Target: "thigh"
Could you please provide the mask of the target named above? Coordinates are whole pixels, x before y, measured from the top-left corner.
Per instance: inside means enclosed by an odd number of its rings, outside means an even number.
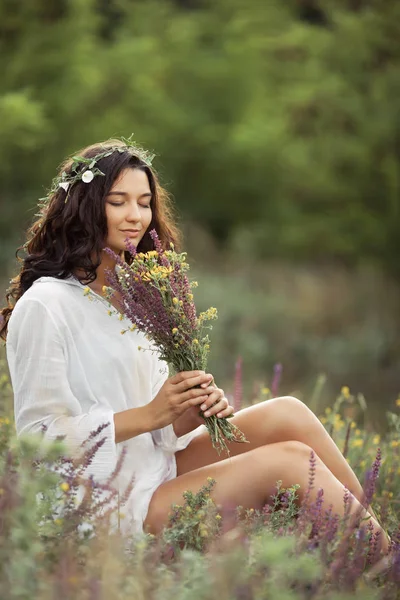
[[[229,450],[229,456],[234,457],[265,445],[296,438],[290,436],[282,437],[282,423],[289,418],[288,412],[300,408],[300,401],[290,397],[278,397],[240,410],[229,420],[244,433],[249,443],[227,442]],[[228,456],[224,451],[220,456],[212,446],[209,434],[206,431],[191,441],[187,448],[175,454],[177,466],[177,474],[181,475],[198,468],[225,460]]]
[[[294,479],[300,477],[300,470],[296,466],[296,462],[306,465],[309,457],[308,449],[304,445],[294,442],[284,442],[261,447],[250,451],[188,472],[160,485],[153,495],[144,525],[144,529],[151,533],[158,533],[168,522],[168,517],[172,504],[184,504],[182,495],[185,490],[190,490],[195,494],[207,481],[207,477],[212,477],[216,482],[211,494],[214,501],[225,512],[235,510],[239,505],[245,508],[261,508],[268,502],[276,487],[276,482],[281,479],[284,486],[289,486],[295,483]],[[303,471],[307,478],[307,466]],[[303,480],[297,482],[303,484]]]

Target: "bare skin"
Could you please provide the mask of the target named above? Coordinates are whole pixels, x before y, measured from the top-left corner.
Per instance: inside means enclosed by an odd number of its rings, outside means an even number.
[[[351,509],[353,514],[359,511],[362,517],[370,516],[374,529],[382,531],[382,553],[388,552],[389,540],[374,516],[359,503],[362,498],[362,487],[351,468],[319,420],[305,404],[293,397],[281,397],[238,411],[231,421],[245,433],[250,444],[230,444],[230,458],[218,455],[212,446],[206,431],[192,441],[186,449],[176,453],[177,467],[177,477],[161,485],[152,497],[144,527],[150,532],[157,533],[167,524],[171,503],[182,503],[182,493],[186,490],[198,491],[209,476],[217,481],[211,495],[218,505],[231,507],[240,505],[246,508],[261,508],[270,501],[270,497],[276,488],[276,481],[281,480],[285,488],[297,483],[301,486],[298,491],[300,504],[308,485],[310,453],[312,449],[316,456],[316,469],[314,486],[310,497],[314,500],[318,489],[323,487],[326,506],[332,504],[334,512],[343,515],[344,511],[343,494],[345,485],[354,496]]]

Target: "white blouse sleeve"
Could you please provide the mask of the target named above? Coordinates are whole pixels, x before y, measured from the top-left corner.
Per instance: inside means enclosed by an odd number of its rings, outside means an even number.
[[[206,426],[202,425],[178,438],[175,433],[172,424],[171,424],[163,428],[155,430],[151,432],[155,445],[162,448],[165,451],[172,454],[186,448],[192,440],[206,430]],[[152,395],[152,399],[155,397],[168,377],[169,377],[167,364],[157,358],[155,371],[153,379]]]
[[[114,426],[113,410],[94,405],[88,412],[83,412],[81,404],[71,391],[67,376],[67,367],[63,337],[53,315],[39,299],[26,299],[20,307],[16,305],[9,323],[7,339],[7,357],[14,396],[14,406],[17,434],[44,432],[47,439],[54,439],[58,436],[65,436],[65,442],[74,455],[82,451],[80,446],[85,439],[102,425],[107,425],[95,439],[107,438],[98,450],[90,467],[85,473],[91,474],[99,481],[110,476],[115,466],[117,455]]]

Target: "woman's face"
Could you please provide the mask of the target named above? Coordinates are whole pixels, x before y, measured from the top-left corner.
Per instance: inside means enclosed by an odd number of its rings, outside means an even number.
[[[151,223],[152,215],[151,202],[152,196],[147,175],[143,170],[128,168],[123,170],[115,182],[106,198],[105,206],[108,232],[106,245],[119,254],[126,249],[125,240],[128,236],[130,241],[136,248]]]

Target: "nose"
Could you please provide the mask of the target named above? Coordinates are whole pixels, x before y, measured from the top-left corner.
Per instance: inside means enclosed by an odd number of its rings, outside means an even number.
[[[128,204],[128,213],[126,217],[127,221],[135,223],[136,222],[140,222],[141,218],[141,214],[138,203],[136,201],[132,201],[132,202]]]

